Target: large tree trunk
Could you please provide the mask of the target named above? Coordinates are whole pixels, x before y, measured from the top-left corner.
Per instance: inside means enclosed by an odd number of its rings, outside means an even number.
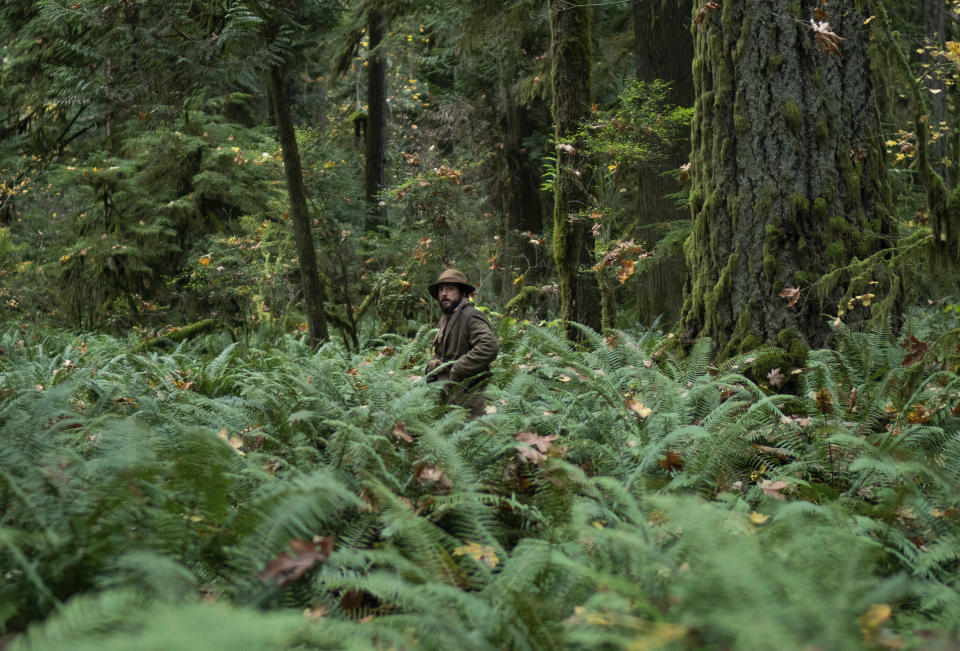
[[[283,70],[274,66],[270,72],[269,82],[275,113],[283,159],[290,204],[290,209],[304,294],[304,300],[310,339],[312,345],[327,341],[328,333],[324,307],[326,300],[324,287],[320,279],[313,241],[300,157],[289,107],[289,100],[283,78]]]
[[[693,41],[690,29],[692,0],[633,0],[631,18],[634,35],[634,51],[637,79],[651,83],[655,79],[670,81],[672,86],[666,101],[677,106],[693,106],[694,94],[691,66],[693,57]],[[676,180],[663,173],[664,169],[675,169],[686,163],[689,155],[689,139],[684,139],[673,147],[666,160],[661,163],[644,165],[635,171],[637,175],[636,219],[641,228],[637,234],[649,249],[655,247],[663,232],[661,227],[642,227],[686,218],[689,213],[675,205],[675,201],[667,196],[680,190]],[[641,322],[648,323],[661,314],[668,322],[673,322],[678,318],[682,304],[682,291],[686,275],[682,249],[676,245],[669,251],[658,251],[658,264],[645,271],[638,283],[636,315]]]
[[[368,74],[367,112],[368,117],[366,137],[365,180],[365,190],[367,205],[367,217],[366,230],[375,230],[379,227],[385,225],[385,209],[380,203],[379,194],[386,184],[386,130],[387,124],[386,59],[382,53],[376,50],[385,36],[385,17],[379,5],[371,11],[368,32],[370,49],[375,54],[369,59]]]
[[[830,333],[827,314],[834,314],[846,280],[817,283],[830,270],[876,252],[891,229],[884,148],[874,94],[868,48],[869,31],[862,24],[868,16],[849,3],[829,15],[830,29],[847,40],[839,44],[840,56],[819,51],[809,20],[788,0],[725,0],[721,9],[706,12],[703,23],[695,27],[694,81],[697,94],[692,135],[692,233],[685,248],[690,276],[682,317],[686,337],[711,336],[721,357],[766,342],[777,343],[800,355],[807,345],[821,346]],[[793,286],[802,290],[795,305],[780,293]],[[867,309],[857,302],[845,318],[861,318]]]
[[[594,263],[594,241],[588,217],[584,213],[590,204],[586,173],[582,173],[582,148],[575,135],[581,122],[591,113],[590,66],[590,20],[588,3],[572,4],[564,0],[549,0],[551,34],[553,115],[555,128],[557,172],[554,184],[554,219],[553,248],[560,284],[561,314],[568,337],[576,338],[576,333],[568,324],[572,320],[596,329],[600,327],[600,298],[596,278],[590,270]]]

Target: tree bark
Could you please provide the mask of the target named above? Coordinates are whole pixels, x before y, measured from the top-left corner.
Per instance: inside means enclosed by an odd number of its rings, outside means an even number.
[[[553,113],[556,143],[557,173],[554,181],[553,248],[559,278],[561,314],[567,336],[576,339],[578,334],[569,323],[575,321],[599,330],[601,309],[597,281],[591,269],[594,263],[594,239],[588,217],[582,213],[590,206],[587,174],[582,173],[582,147],[575,135],[581,123],[591,114],[590,63],[590,20],[588,3],[572,4],[564,0],[549,0],[551,36]]]
[[[923,0],[923,22],[925,41],[942,49],[945,43],[946,7],[944,0]],[[931,129],[935,131],[946,132],[947,108],[947,93],[950,89],[946,87],[942,78],[932,75],[927,82],[927,87],[940,92],[932,93],[929,97],[931,108]],[[934,168],[944,179],[945,183],[950,184],[950,168],[941,161],[945,157],[947,137],[943,137],[930,144],[929,151],[931,162]],[[942,60],[941,64],[948,65],[948,61]]]
[[[328,340],[328,332],[324,308],[326,300],[325,290],[319,274],[312,234],[300,157],[291,116],[289,102],[281,68],[273,67],[270,72],[269,82],[283,158],[290,205],[290,214],[293,225],[304,296],[310,342],[313,346]]]
[[[382,8],[378,5],[371,11],[368,32],[370,49],[373,53],[369,60],[368,70],[366,147],[365,168],[365,191],[367,206],[367,221],[364,229],[370,231],[387,224],[385,208],[380,205],[379,194],[386,184],[386,108],[386,60],[382,53],[377,50],[385,35],[385,18]]]
[[[721,357],[769,342],[778,344],[800,357],[808,346],[822,346],[831,331],[826,313],[837,314],[837,305],[846,288],[844,276],[822,281],[825,273],[880,250],[884,236],[892,231],[884,149],[868,51],[869,31],[862,26],[868,15],[852,4],[829,14],[829,27],[844,39],[838,56],[820,50],[808,17],[788,0],[727,0],[695,27],[695,57],[693,67],[696,98],[692,135],[691,182],[692,234],[685,246],[690,275],[682,316],[685,341],[698,336],[711,336]],[[783,289],[800,288],[799,300],[791,307]],[[844,319],[862,317],[866,306],[854,304]]]
[[[526,282],[533,282],[543,275],[544,265],[539,247],[530,241],[529,237],[515,234],[528,232],[539,235],[543,228],[544,209],[539,188],[541,181],[539,171],[532,164],[524,141],[534,134],[534,123],[531,118],[532,108],[518,104],[509,96],[505,100],[502,118],[504,138],[503,163],[506,176],[499,189],[507,230],[507,240],[512,251],[508,259],[526,273]]]
[[[691,69],[693,57],[693,41],[690,29],[693,0],[633,0],[631,18],[634,37],[635,72],[638,80],[649,82],[659,79],[671,82],[671,91],[667,97],[668,103],[679,106],[693,106],[694,93]],[[682,189],[673,178],[662,173],[666,169],[675,169],[687,162],[689,155],[689,138],[677,142],[665,162],[640,166],[635,172],[637,195],[635,214],[640,229],[637,234],[648,249],[654,249],[664,229],[647,226],[686,218],[688,213],[667,196]],[[679,316],[686,273],[682,250],[677,246],[668,251],[659,251],[657,264],[644,272],[637,286],[636,316],[641,322],[648,323],[661,314],[667,322],[674,322]]]

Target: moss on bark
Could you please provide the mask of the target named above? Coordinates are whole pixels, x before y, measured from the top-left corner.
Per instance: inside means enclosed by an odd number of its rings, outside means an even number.
[[[877,232],[890,233],[885,154],[873,85],[868,35],[862,26],[869,13],[857,8],[830,11],[830,26],[844,37],[841,57],[821,54],[809,25],[790,18],[800,14],[799,3],[782,0],[735,0],[723,3],[721,16],[708,15],[703,24],[694,27],[695,47],[694,83],[698,93],[692,130],[691,209],[694,222],[685,250],[692,275],[687,289],[681,326],[686,339],[700,334],[712,337],[721,356],[764,342],[779,344],[798,359],[810,345],[821,345],[831,333],[824,313],[843,292],[842,282],[817,301],[807,291],[792,308],[778,294],[789,285],[807,286],[856,255],[864,258],[879,248]],[[862,159],[851,160],[852,145],[868,152]]]

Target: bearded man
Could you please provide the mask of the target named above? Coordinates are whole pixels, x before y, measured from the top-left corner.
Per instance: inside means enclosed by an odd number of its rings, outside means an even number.
[[[428,381],[444,381],[444,391],[447,403],[463,406],[475,417],[483,414],[485,397],[482,391],[490,376],[490,365],[496,358],[499,349],[489,321],[485,315],[477,309],[469,299],[476,289],[461,272],[455,269],[446,269],[439,277],[437,281],[428,287],[430,294],[439,302],[442,313],[438,327],[438,332],[432,344],[433,355],[426,367]]]

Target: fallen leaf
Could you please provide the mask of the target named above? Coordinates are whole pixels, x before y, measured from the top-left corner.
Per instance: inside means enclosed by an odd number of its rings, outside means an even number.
[[[782,374],[779,367],[773,369],[768,373],[767,377],[769,382],[772,387],[777,388],[782,385],[786,378],[784,374]]]
[[[531,447],[523,445],[514,446],[521,461],[525,461],[537,465],[541,465],[546,461],[547,457],[546,455]]]
[[[892,609],[890,605],[885,604],[873,604],[869,608],[859,619],[860,630],[865,643],[872,647],[878,644],[880,636],[880,630],[882,626],[892,615]]]
[[[404,423],[398,421],[391,430],[391,434],[398,439],[408,443],[412,443],[414,441],[413,437],[406,432]]]
[[[778,500],[782,500],[786,498],[779,492],[788,487],[789,484],[785,481],[780,480],[778,481],[765,480],[760,481],[760,488],[764,494]]]
[[[297,539],[290,540],[289,546],[293,556],[284,551],[279,553],[258,575],[261,580],[279,587],[293,583],[301,578],[318,563],[325,561],[334,547],[335,535],[322,537],[315,537],[313,542]]]
[[[754,446],[760,451],[777,457],[784,460],[788,459],[791,453],[788,449],[784,448],[761,445]]]
[[[453,552],[453,555],[458,556],[468,555],[478,562],[483,562],[487,567],[492,568],[497,566],[499,562],[498,558],[493,547],[489,546],[483,546],[478,543],[468,542],[463,546],[456,547]]]
[[[918,340],[915,336],[911,335],[900,345],[909,353],[900,366],[906,367],[913,365],[925,355],[930,346],[929,342]]]
[[[930,422],[931,418],[931,414],[925,405],[919,403],[915,403],[906,414],[907,422],[911,424],[925,424]]]
[[[643,404],[636,400],[632,399],[628,399],[623,403],[627,408],[637,414],[641,418],[648,418],[652,413],[652,409],[643,405]]]
[[[681,456],[675,451],[667,451],[665,458],[659,461],[657,463],[667,471],[678,470],[682,470],[684,466],[684,462]]]
[[[535,465],[540,465],[545,462],[547,458],[547,454],[550,450],[553,442],[558,438],[558,435],[541,436],[532,431],[524,431],[515,435],[515,439],[522,444],[515,446],[520,460],[529,462]]]
[[[443,472],[439,467],[427,465],[423,465],[417,472],[417,480],[422,483],[433,482],[440,482],[444,477]]]
[[[755,511],[750,514],[749,518],[750,522],[756,525],[761,525],[767,522],[770,518],[770,516]]]
[[[557,440],[558,435],[554,434],[547,436],[541,436],[531,431],[524,431],[515,435],[515,439],[521,443],[525,443],[545,453],[550,450],[553,441]]]

